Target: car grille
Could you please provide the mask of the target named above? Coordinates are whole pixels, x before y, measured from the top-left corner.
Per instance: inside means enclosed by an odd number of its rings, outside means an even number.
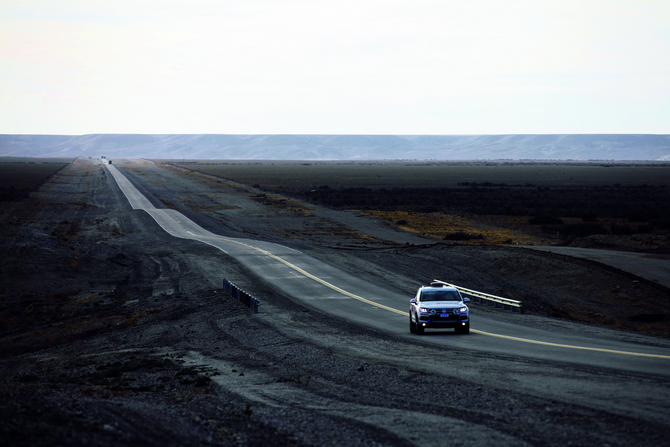
[[[459,320],[459,315],[454,315],[454,309],[446,309],[446,312],[443,312],[444,309],[431,309],[429,312],[429,319],[432,321],[455,321]],[[442,314],[447,314],[447,316],[442,316]]]

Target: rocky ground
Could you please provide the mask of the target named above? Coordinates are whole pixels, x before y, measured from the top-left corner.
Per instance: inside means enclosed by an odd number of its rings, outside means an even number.
[[[253,277],[225,254],[196,242],[175,239],[158,229],[146,213],[132,210],[104,168],[81,159],[59,173],[26,201],[0,204],[0,388],[0,445],[459,445],[664,445],[670,425],[669,409],[609,406],[602,400],[502,384],[498,378],[515,372],[536,380],[574,375],[609,383],[646,382],[650,388],[668,389],[666,379],[635,375],[453,350],[449,352],[338,320],[301,305]],[[666,315],[669,291],[660,285],[587,261],[505,247],[469,247],[412,235],[352,213],[334,213],[201,176],[167,171],[144,162],[120,165],[141,191],[161,206],[178,209],[203,226],[220,234],[267,239],[294,247],[411,296],[418,286],[436,278],[524,301],[529,309],[524,317],[473,305],[473,311],[504,319],[523,319],[524,324],[575,326],[601,336],[669,347],[667,321],[645,321],[639,315]],[[227,278],[263,301],[257,316],[222,293],[221,279]]]

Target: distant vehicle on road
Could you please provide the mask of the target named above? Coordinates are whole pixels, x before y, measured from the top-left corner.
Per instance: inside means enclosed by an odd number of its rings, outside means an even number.
[[[105,157],[104,155],[100,157],[102,165],[103,164],[107,164],[108,162],[108,161],[106,157],[106,155]],[[111,162],[111,161],[109,162],[110,164]]]
[[[465,303],[471,301],[467,298],[463,298],[459,291],[455,288],[446,286],[436,287],[420,287],[415,297],[410,301],[409,320],[410,332],[422,335],[427,328],[454,328],[457,333],[468,334],[470,329],[469,310]]]

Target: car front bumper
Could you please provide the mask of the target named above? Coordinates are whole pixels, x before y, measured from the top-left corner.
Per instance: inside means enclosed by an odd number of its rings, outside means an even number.
[[[469,316],[460,316],[457,318],[444,318],[425,317],[423,316],[419,318],[419,325],[425,328],[453,328],[463,326],[469,325]]]

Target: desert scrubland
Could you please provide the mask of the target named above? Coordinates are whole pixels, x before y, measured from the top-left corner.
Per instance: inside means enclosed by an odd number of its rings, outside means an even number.
[[[145,212],[132,210],[104,166],[82,157],[42,180],[32,176],[33,165],[14,164],[12,174],[38,187],[23,198],[0,201],[0,328],[0,437],[6,445],[438,445],[449,443],[465,445],[664,445],[670,425],[668,377],[457,349],[443,350],[402,334],[386,334],[318,312],[253,276],[235,260],[209,246],[168,236]],[[411,297],[417,286],[436,278],[525,301],[528,312],[522,316],[472,304],[473,328],[478,314],[508,322],[591,334],[594,338],[627,340],[642,345],[668,347],[668,289],[662,285],[600,263],[521,248],[515,244],[564,244],[668,256],[666,200],[669,178],[667,165],[489,165],[484,163],[455,166],[318,165],[307,161],[288,165],[177,163],[113,160],[120,170],[157,206],[176,209],[216,234],[280,242]],[[227,278],[262,301],[261,313],[255,315],[222,293],[221,278]],[[549,237],[554,228],[600,226],[597,233]],[[499,213],[508,204],[517,213]]]

